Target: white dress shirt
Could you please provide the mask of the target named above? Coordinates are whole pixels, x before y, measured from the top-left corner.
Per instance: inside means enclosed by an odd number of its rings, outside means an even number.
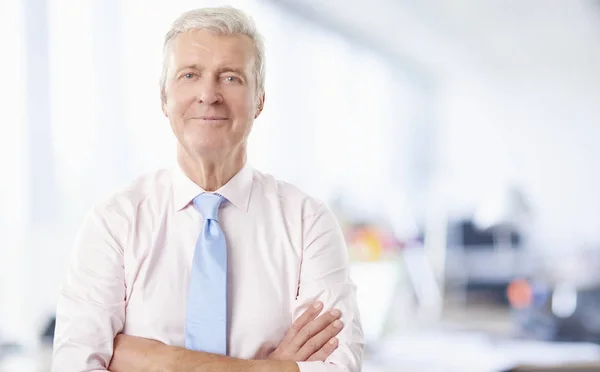
[[[126,189],[96,206],[87,216],[78,236],[58,303],[52,372],[106,371],[112,357],[114,337],[119,333],[153,339],[175,346],[184,346],[188,284],[195,244],[204,223],[203,218],[190,201],[204,191],[187,177],[179,167],[144,175]],[[228,355],[251,360],[261,347],[277,347],[294,320],[316,300],[323,301],[325,310],[336,307],[341,310],[344,327],[338,337],[340,345],[325,362],[298,362],[301,371],[360,371],[362,362],[363,334],[357,308],[355,287],[349,277],[347,250],[342,233],[332,212],[322,203],[306,195],[290,184],[281,182],[247,165],[217,192],[227,199],[219,211],[219,221],[226,237],[228,253]]]

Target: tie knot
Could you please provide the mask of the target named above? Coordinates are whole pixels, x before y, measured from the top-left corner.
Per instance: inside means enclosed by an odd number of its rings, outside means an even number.
[[[193,198],[193,204],[206,220],[213,220],[218,221],[218,211],[220,206],[222,202],[226,200],[224,197],[218,194],[207,193],[203,193]]]

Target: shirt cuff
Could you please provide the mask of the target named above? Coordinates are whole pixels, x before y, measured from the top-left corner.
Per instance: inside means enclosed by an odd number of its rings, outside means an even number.
[[[321,362],[297,362],[300,372],[347,372],[349,371],[345,368],[336,364]]]

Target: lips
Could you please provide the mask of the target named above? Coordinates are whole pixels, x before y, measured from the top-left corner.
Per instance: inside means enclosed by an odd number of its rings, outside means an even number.
[[[201,116],[196,118],[197,119],[209,121],[214,121],[227,120],[227,118],[222,116]]]

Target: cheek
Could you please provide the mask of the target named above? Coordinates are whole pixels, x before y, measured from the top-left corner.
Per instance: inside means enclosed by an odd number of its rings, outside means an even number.
[[[235,112],[237,117],[254,117],[255,112],[256,108],[256,103],[254,98],[252,95],[244,94],[238,94],[236,95],[232,95],[230,101],[231,109]]]
[[[194,102],[195,98],[193,94],[191,94],[189,89],[172,89],[167,96],[167,110],[170,116],[175,118],[184,114],[188,107]]]

